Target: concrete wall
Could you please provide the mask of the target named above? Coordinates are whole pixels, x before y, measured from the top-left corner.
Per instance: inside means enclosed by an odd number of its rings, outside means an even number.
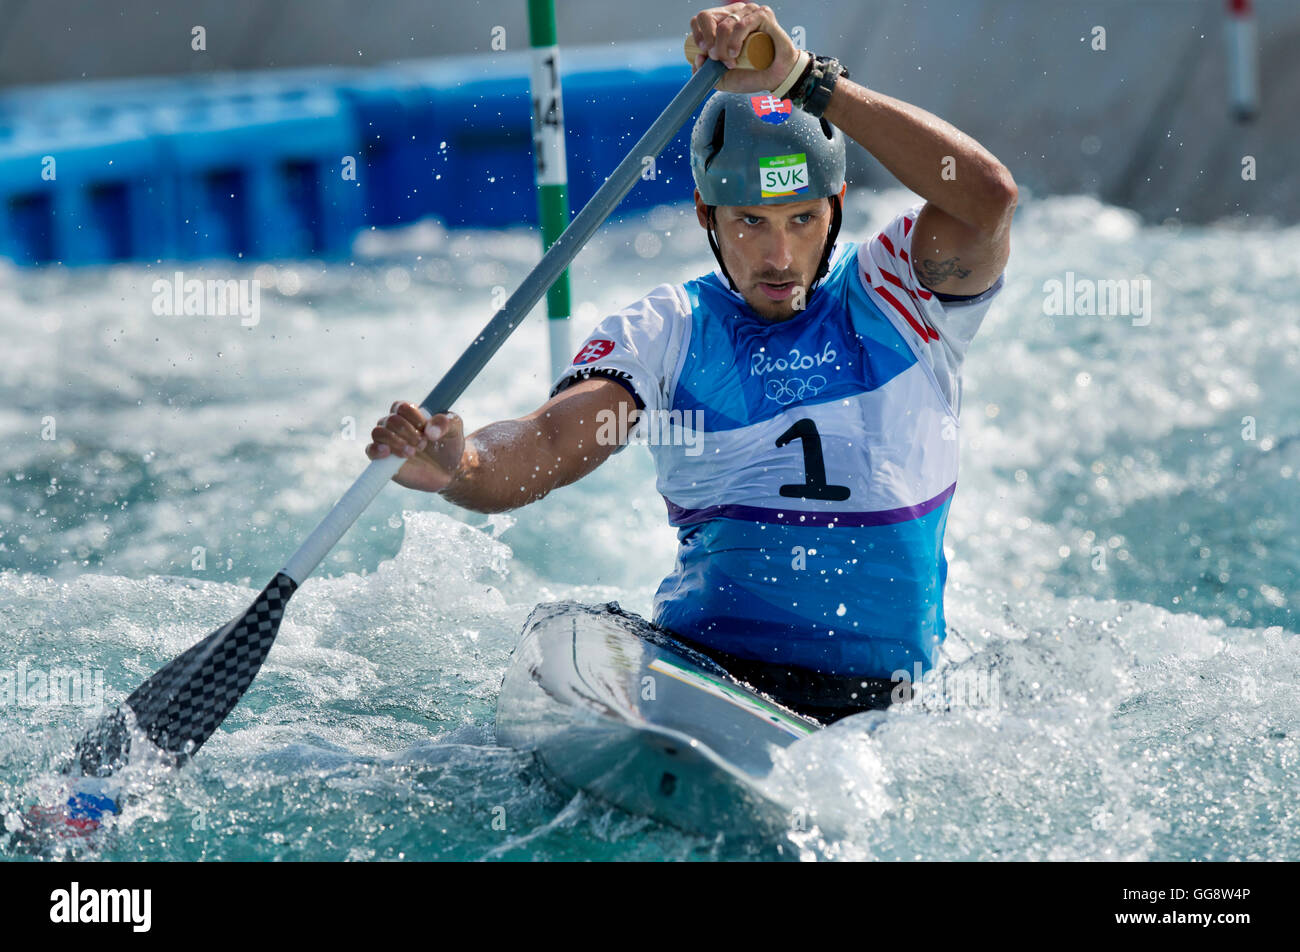
[[[1300,1],[1257,0],[1263,110],[1254,125],[1238,126],[1230,117],[1226,99],[1224,17],[1222,0],[807,0],[775,7],[787,27],[802,26],[808,48],[840,56],[858,81],[936,112],[980,140],[1011,168],[1022,185],[1036,192],[1091,192],[1160,220],[1206,221],[1234,215],[1300,220],[1300,137],[1295,130],[1300,84]],[[525,0],[283,0],[193,0],[173,7],[144,0],[99,4],[61,0],[0,0],[0,86],[111,77],[322,65],[356,66],[452,54],[491,56],[491,30],[499,24],[513,50],[527,45]],[[557,0],[561,44],[571,47],[684,35],[700,0],[630,3],[605,0]],[[860,154],[851,167],[855,183],[878,184],[887,178],[874,161]],[[191,51],[190,30],[196,23],[207,27],[207,52]],[[1257,158],[1258,180],[1243,182],[1240,162],[1247,153]],[[1107,28],[1107,51],[1092,51],[1089,40],[1096,24]]]

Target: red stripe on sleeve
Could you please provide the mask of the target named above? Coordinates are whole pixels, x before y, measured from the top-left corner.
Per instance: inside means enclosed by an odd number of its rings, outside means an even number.
[[[879,270],[883,278],[898,287],[905,289],[901,280],[891,272],[881,269]]]
[[[916,302],[918,295],[925,300],[930,300],[933,294],[919,285],[915,291],[909,288],[893,273],[873,262],[879,272],[885,280],[903,290]],[[938,335],[922,316],[925,330],[917,328],[917,332],[924,339],[939,340]],[[892,252],[892,246],[889,242],[887,237],[882,234],[877,236],[883,246]],[[915,328],[916,324],[909,315],[904,313]],[[901,252],[900,256],[906,261],[906,252]]]
[[[893,273],[883,269],[879,269],[882,276],[888,281],[908,293],[914,300],[919,296],[924,299],[932,298],[932,294],[924,288],[919,286],[914,290],[908,287]]]
[[[887,288],[882,286],[874,288],[883,298],[891,304],[908,323],[916,333],[923,341],[939,339],[937,333],[927,326],[918,323],[909,311]]]

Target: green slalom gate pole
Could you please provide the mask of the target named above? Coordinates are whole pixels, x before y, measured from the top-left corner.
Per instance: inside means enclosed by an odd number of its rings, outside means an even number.
[[[536,188],[544,251],[548,250],[569,224],[566,152],[554,0],[528,0],[528,17],[532,55],[530,83],[531,87]],[[557,378],[570,361],[569,319],[571,314],[570,274],[567,269],[547,292],[547,304],[551,382]]]

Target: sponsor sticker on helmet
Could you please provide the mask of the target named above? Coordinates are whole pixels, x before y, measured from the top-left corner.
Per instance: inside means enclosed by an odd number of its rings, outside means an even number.
[[[607,339],[592,339],[586,343],[573,360],[573,365],[581,365],[593,362],[609,354],[614,348],[614,341]]]
[[[762,95],[750,97],[751,106],[758,117],[765,122],[779,125],[792,115],[793,109],[792,101],[788,99],[779,99],[769,93]]]
[[[759,158],[759,174],[762,197],[781,197],[794,195],[807,191],[809,187],[809,177],[805,152],[779,156]]]

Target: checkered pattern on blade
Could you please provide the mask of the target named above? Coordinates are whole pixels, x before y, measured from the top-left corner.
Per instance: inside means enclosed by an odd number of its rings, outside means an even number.
[[[223,721],[256,676],[271,647],[283,617],[284,606],[298,586],[292,579],[280,572],[245,613],[193,647],[142,685],[128,700],[141,728],[158,747],[182,759],[200,747]]]

